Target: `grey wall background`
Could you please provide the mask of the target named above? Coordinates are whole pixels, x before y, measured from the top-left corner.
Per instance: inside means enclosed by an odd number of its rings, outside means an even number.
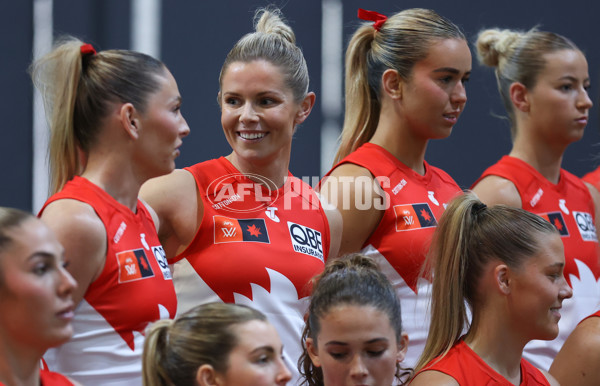
[[[161,58],[173,72],[184,99],[183,112],[191,128],[191,133],[184,142],[178,163],[181,167],[229,153],[230,149],[222,134],[219,109],[216,100],[219,70],[226,54],[237,39],[252,29],[252,15],[257,6],[272,4],[280,6],[295,32],[308,62],[312,90],[316,92],[318,101],[321,93],[321,0],[278,0],[272,1],[248,0],[162,0],[162,15]],[[580,176],[600,165],[600,142],[598,112],[600,82],[599,3],[586,0],[563,1],[519,0],[494,1],[388,0],[343,0],[344,45],[358,24],[355,11],[360,7],[390,14],[409,7],[432,8],[461,26],[471,42],[480,29],[493,26],[526,29],[536,25],[571,38],[587,55],[592,83],[591,97],[595,104],[590,114],[590,120],[583,140],[570,146],[563,161],[563,167]],[[26,69],[32,57],[32,1],[0,0],[0,171],[0,205],[31,210],[32,88]],[[429,162],[446,170],[464,187],[468,187],[484,169],[510,150],[509,125],[491,114],[504,115],[498,95],[492,70],[480,66],[474,58],[471,80],[468,85],[468,104],[449,139],[430,142],[427,157]],[[98,49],[130,48],[130,2],[122,0],[54,0],[54,35],[72,34],[94,44]],[[296,134],[290,168],[296,176],[320,176],[320,136],[322,113],[318,103],[310,116]]]

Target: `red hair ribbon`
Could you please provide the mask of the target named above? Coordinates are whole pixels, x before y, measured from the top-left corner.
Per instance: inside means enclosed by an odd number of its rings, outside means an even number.
[[[90,54],[94,55],[96,54],[96,50],[94,48],[91,44],[82,44],[80,48],[81,52],[83,55]]]
[[[362,20],[370,21],[374,21],[373,28],[378,32],[387,19],[387,16],[386,16],[374,11],[370,11],[359,8],[358,11],[358,18]]]

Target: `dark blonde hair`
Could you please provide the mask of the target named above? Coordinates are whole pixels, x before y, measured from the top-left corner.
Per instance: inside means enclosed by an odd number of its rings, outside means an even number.
[[[198,368],[205,364],[210,364],[218,373],[224,373],[228,368],[228,356],[238,343],[238,338],[232,327],[239,324],[255,320],[266,321],[265,315],[258,311],[247,306],[223,303],[209,303],[197,306],[173,320],[169,319],[161,320],[153,324],[146,333],[142,362],[143,384],[147,386],[164,386],[171,385],[192,386],[196,384],[196,376]]]
[[[303,353],[299,360],[299,371],[305,378],[303,383],[312,386],[323,385],[323,378],[322,369],[314,366],[308,354],[305,342],[307,338],[312,338],[316,346],[321,328],[320,321],[334,308],[341,305],[348,305],[371,306],[385,314],[389,318],[390,324],[394,330],[398,343],[400,342],[402,333],[401,312],[400,302],[391,284],[373,260],[359,253],[355,253],[333,260],[327,264],[322,274],[315,278],[314,287],[311,294],[306,323],[302,337]],[[396,376],[400,378],[411,373],[410,370],[400,375],[402,369],[398,367]]]
[[[82,41],[72,37],[67,37],[58,41],[53,50],[29,66],[34,85],[41,91],[51,132],[49,153],[51,172],[51,193],[55,193],[62,189],[65,183],[82,172],[83,167],[79,154],[80,149],[86,155],[98,138],[99,130],[113,103],[132,103],[134,107],[142,112],[146,109],[149,96],[160,88],[157,76],[164,76],[167,70],[164,64],[158,60],[142,53],[124,50],[107,50],[96,53],[81,53]]]
[[[218,85],[222,86],[222,80],[231,63],[238,62],[246,63],[258,60],[265,60],[277,67],[281,70],[286,84],[292,91],[296,102],[302,101],[308,92],[309,78],[306,62],[301,49],[297,46],[294,32],[285,22],[280,10],[273,7],[257,9],[254,20],[255,32],[247,34],[240,39],[229,52],[221,69]]]
[[[472,311],[474,323],[478,317],[478,307],[483,300],[478,292],[480,277],[486,265],[493,260],[499,260],[511,268],[518,269],[524,261],[540,251],[540,234],[558,234],[554,226],[540,216],[521,209],[500,205],[487,207],[471,193],[467,193],[452,200],[443,214],[434,235],[426,265],[427,269],[433,268],[432,303],[431,323],[425,347],[414,372],[417,372],[435,358],[446,354],[462,335],[465,328],[469,328],[465,300]]]
[[[406,80],[410,79],[414,65],[427,57],[430,47],[435,43],[445,39],[455,39],[466,40],[460,29],[454,24],[432,10],[418,8],[401,11],[388,18],[378,32],[374,29],[372,23],[366,23],[359,27],[350,40],[346,53],[345,96],[345,114],[340,146],[336,155],[335,164],[372,138],[378,125],[381,105],[380,98],[381,79],[384,72],[388,69],[396,70],[401,78]]]
[[[37,218],[30,213],[18,209],[6,207],[0,207],[0,253],[11,246],[13,239],[9,232],[14,229],[19,227],[27,220]]]
[[[511,134],[514,139],[516,132],[515,112],[510,95],[510,85],[516,82],[523,84],[526,88],[531,89],[535,86],[539,75],[546,66],[545,54],[561,50],[579,50],[575,44],[565,37],[551,32],[539,31],[535,28],[526,32],[514,30],[493,28],[481,31],[477,36],[476,47],[479,61],[486,66],[494,67],[499,91],[504,106],[508,114],[511,125]]]

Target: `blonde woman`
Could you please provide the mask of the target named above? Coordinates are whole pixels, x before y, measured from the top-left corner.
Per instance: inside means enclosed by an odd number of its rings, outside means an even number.
[[[427,329],[427,309],[429,282],[419,276],[432,234],[447,202],[462,190],[448,174],[426,162],[425,155],[429,140],[449,137],[467,101],[465,85],[471,73],[471,55],[466,39],[458,27],[432,10],[408,9],[388,17],[369,11],[359,10],[359,17],[376,22],[363,24],[354,34],[346,51],[346,106],[343,132],[335,166],[322,181],[320,193],[340,211],[343,222],[340,254],[360,251],[376,259],[396,290],[404,312],[404,326],[410,338],[406,361],[407,366],[413,366],[424,346]]]
[[[482,63],[494,68],[501,97],[509,118],[513,143],[510,153],[485,171],[473,186],[473,191],[488,205],[500,203],[523,209],[542,216],[554,224],[560,233],[565,249],[565,278],[574,291],[573,299],[566,301],[558,337],[551,341],[533,341],[526,347],[524,356],[538,367],[547,371],[566,338],[582,319],[597,310],[600,270],[598,257],[600,252],[596,230],[598,204],[598,191],[561,167],[564,152],[570,144],[581,139],[592,103],[588,94],[590,82],[586,58],[573,42],[556,33],[534,30],[523,32],[510,30],[488,29],[480,32],[477,41],[477,51]]]

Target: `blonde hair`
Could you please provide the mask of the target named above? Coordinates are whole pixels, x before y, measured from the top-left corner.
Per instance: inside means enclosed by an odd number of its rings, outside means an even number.
[[[308,92],[309,78],[306,62],[301,49],[297,46],[294,32],[285,22],[281,11],[275,7],[257,9],[254,19],[255,32],[247,34],[237,42],[228,54],[222,67],[219,78],[219,85],[222,86],[222,80],[230,64],[236,62],[246,63],[258,60],[265,60],[277,67],[281,70],[287,87],[291,89],[296,102],[302,101]]]
[[[144,113],[149,95],[156,91],[159,87],[157,76],[165,76],[166,68],[162,62],[145,54],[123,50],[109,50],[96,53],[81,53],[82,40],[71,37],[66,37],[59,40],[53,50],[32,64],[30,70],[33,82],[41,93],[44,101],[46,115],[51,131],[49,153],[51,176],[51,194],[60,191],[66,182],[82,172],[83,167],[79,152],[85,155],[96,142],[102,122],[109,112],[109,108],[112,103],[132,103],[136,109]]]
[[[433,268],[433,279],[431,307],[431,322],[424,350],[416,366],[415,374],[436,357],[445,355],[460,338],[468,324],[466,301],[472,311],[473,319],[472,326],[476,326],[479,306],[483,300],[478,292],[480,277],[486,265],[493,260],[500,260],[510,267],[516,269],[528,258],[540,251],[539,234],[557,234],[555,227],[543,218],[522,209],[499,205],[488,207],[469,192],[452,200],[441,218],[433,238],[425,269]]]
[[[514,140],[516,133],[515,113],[510,94],[510,86],[516,82],[523,84],[526,88],[531,89],[535,86],[539,74],[546,66],[544,55],[560,50],[579,50],[573,42],[562,36],[551,32],[539,31],[535,28],[528,31],[523,31],[493,28],[484,30],[479,33],[476,42],[477,55],[481,63],[490,67],[495,67],[495,74],[500,95],[505,108],[508,114],[511,127],[511,134]]]
[[[410,79],[414,65],[427,57],[431,45],[443,39],[456,39],[465,40],[464,35],[456,25],[431,10],[418,8],[401,11],[388,18],[378,32],[374,30],[372,23],[365,23],[355,32],[350,41],[346,53],[345,96],[345,114],[343,128],[340,139],[340,144],[334,163],[338,162],[362,145],[370,140],[376,129],[379,120],[380,106],[381,79],[385,70],[394,68],[404,80]]]
[[[228,356],[238,343],[238,338],[232,327],[239,324],[255,320],[266,321],[265,315],[258,311],[247,306],[223,303],[209,303],[195,307],[173,320],[161,320],[153,324],[146,333],[142,362],[142,373],[144,386],[164,386],[171,385],[192,386],[196,385],[196,374],[199,367],[205,364],[210,364],[218,373],[225,373],[228,368]]]

